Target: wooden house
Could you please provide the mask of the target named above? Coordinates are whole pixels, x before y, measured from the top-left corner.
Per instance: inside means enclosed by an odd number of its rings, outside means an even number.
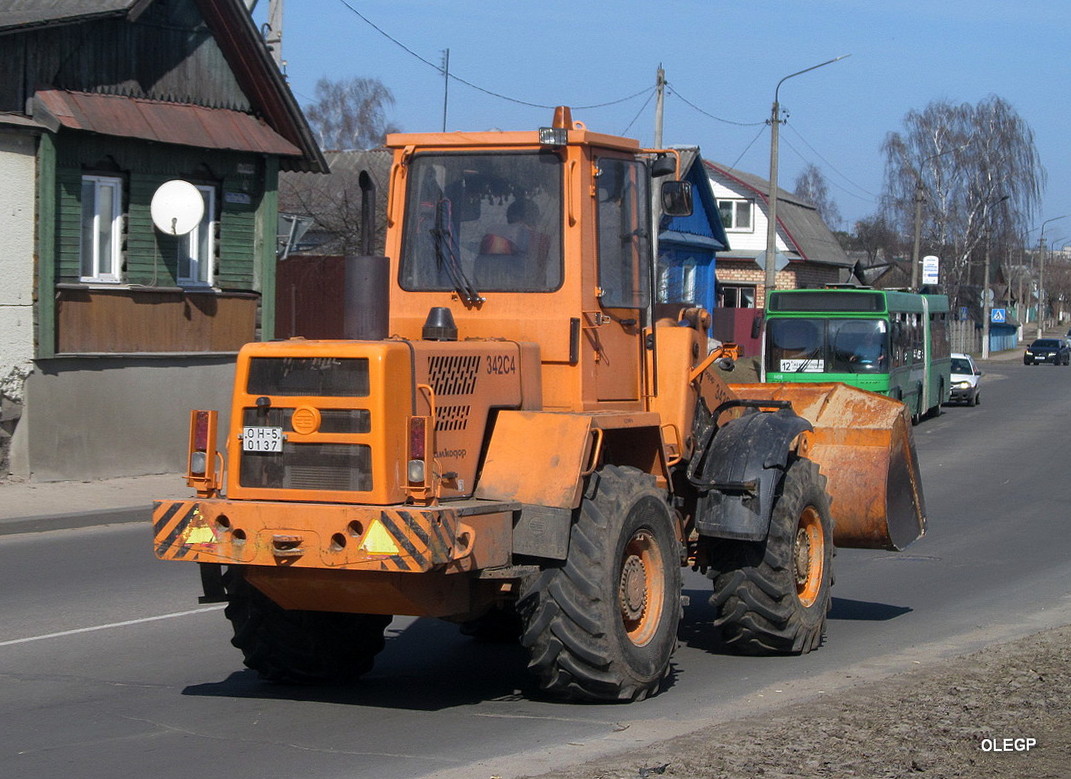
[[[83,479],[182,470],[187,414],[191,407],[227,408],[235,351],[248,341],[273,335],[278,176],[281,170],[326,171],[326,163],[299,108],[241,0],[0,0],[0,171],[11,184],[0,193],[0,266],[7,280],[0,292],[0,391],[5,399],[10,471],[39,479]],[[154,224],[153,202],[162,185],[174,179],[200,197],[200,217],[185,234],[167,233]]]

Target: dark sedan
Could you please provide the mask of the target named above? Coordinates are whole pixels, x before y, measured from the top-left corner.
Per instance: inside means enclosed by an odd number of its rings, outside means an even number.
[[[1042,363],[1049,363],[1055,365],[1071,365],[1071,348],[1066,340],[1053,338],[1041,338],[1034,341],[1026,350],[1024,354],[1024,365],[1032,365]]]

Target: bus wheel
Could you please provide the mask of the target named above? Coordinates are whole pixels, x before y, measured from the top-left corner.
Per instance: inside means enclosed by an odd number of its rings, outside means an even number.
[[[945,385],[941,382],[939,386],[938,400],[931,410],[930,415],[931,418],[936,418],[941,416],[943,412],[943,403],[946,396]]]

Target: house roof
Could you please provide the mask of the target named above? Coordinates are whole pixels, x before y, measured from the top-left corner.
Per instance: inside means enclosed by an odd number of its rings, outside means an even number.
[[[90,19],[111,16],[122,16],[128,13],[134,5],[145,5],[145,1],[127,0],[8,0],[0,3],[0,33],[19,27],[40,26],[75,23]]]
[[[305,235],[304,245],[294,250],[322,254],[340,254],[353,251],[360,243],[360,214],[364,194],[360,186],[360,173],[366,170],[375,186],[375,201],[380,223],[376,228],[375,251],[382,252],[383,224],[388,196],[388,189],[393,153],[388,147],[369,150],[331,151],[324,153],[331,170],[328,176],[296,172],[282,173],[279,178],[279,213],[287,215],[311,218],[315,221]]]
[[[663,217],[660,240],[700,247],[714,251],[722,251],[730,247],[705,170],[701,163],[702,159],[699,147],[674,147],[680,156],[681,177],[692,184],[693,198],[693,213],[685,217]]]
[[[285,80],[263,42],[250,13],[241,0],[193,0],[242,90],[266,125],[299,152],[278,152],[282,169],[327,172],[327,165],[309,126]],[[29,32],[45,27],[70,25],[110,18],[126,19],[133,24],[154,0],[0,0],[0,37]],[[220,122],[233,124],[234,117],[223,116]],[[119,111],[143,110],[133,104]],[[249,124],[238,120],[246,129],[252,129]],[[112,134],[131,136],[127,133],[108,132]],[[205,108],[213,112],[227,109]]]
[[[840,267],[851,267],[855,264],[847,255],[829,228],[821,218],[813,204],[779,187],[777,191],[778,208],[777,221],[780,230],[792,248],[798,253],[801,260]],[[752,194],[761,202],[768,203],[769,181],[753,174],[706,160],[704,162],[708,172],[725,179],[730,186]]]
[[[330,176],[311,176],[296,172],[281,176],[279,210],[313,216],[315,208],[325,202],[337,202],[357,186],[359,174],[363,171],[369,172],[376,187],[376,198],[382,205],[386,204],[389,175],[394,152],[384,147],[370,150],[329,151],[324,153],[330,168]]]
[[[301,157],[301,150],[269,127],[266,122],[251,115],[238,111],[120,96],[44,89],[35,94],[34,117],[54,129],[58,125],[72,129],[122,137],[128,137],[194,147],[247,151],[291,157]]]

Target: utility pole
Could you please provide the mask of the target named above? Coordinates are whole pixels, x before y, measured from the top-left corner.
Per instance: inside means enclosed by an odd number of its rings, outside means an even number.
[[[920,175],[916,174],[914,222],[914,232],[911,281],[911,290],[915,292],[919,291],[919,275],[921,228],[921,211],[924,198],[923,186]]]
[[[780,86],[787,80],[840,60],[851,55],[842,55],[835,58],[788,75],[781,79],[776,85],[770,120],[771,132],[770,175],[768,202],[768,219],[765,264],[765,295],[763,307],[768,305],[769,296],[776,286],[777,192],[779,128],[780,123],[779,92]]]
[[[448,47],[444,52],[442,71],[444,75],[444,100],[443,111],[442,132],[447,132],[447,127],[448,92],[450,76],[449,71],[449,59],[450,51]]]
[[[654,148],[662,148],[663,138],[664,102],[665,72],[660,62],[656,76],[656,104],[655,113]]]
[[[268,21],[262,31],[266,45],[280,71],[284,69],[284,62],[282,56],[283,12],[283,0],[270,0],[269,7]]]
[[[1039,265],[1038,286],[1038,306],[1037,329],[1037,338],[1043,337],[1044,307],[1044,286],[1043,281],[1045,253],[1044,233],[1042,229],[1042,233],[1039,237],[1038,261]]]
[[[989,287],[992,226],[992,217],[990,211],[991,207],[1008,200],[1009,196],[1005,195],[995,201],[986,203],[984,216],[985,220],[984,230],[986,238],[984,260],[984,277],[982,294],[983,298],[983,338],[981,359],[986,360],[990,358],[990,328],[992,297],[992,293]]]
[[[780,123],[779,114],[779,103],[776,90],[772,106],[770,119],[771,133],[770,174],[768,201],[768,216],[765,267],[765,288],[763,308],[768,308],[771,293],[776,287],[776,247],[777,225],[777,194],[779,127]]]
[[[659,289],[657,281],[660,277],[659,236],[661,223],[662,207],[659,187],[652,185],[650,194],[651,210],[651,243],[653,255],[655,259],[655,268],[656,290]],[[660,62],[656,75],[656,100],[654,138],[654,148],[662,148],[663,137],[665,73]],[[654,306],[656,298],[652,297],[648,312],[648,322],[653,322]]]
[[[1041,225],[1040,229],[1038,255],[1038,303],[1037,338],[1043,337],[1044,306],[1044,289],[1043,276],[1044,270],[1045,250],[1044,231],[1047,224],[1071,216],[1071,214],[1067,214],[1045,220]]]

